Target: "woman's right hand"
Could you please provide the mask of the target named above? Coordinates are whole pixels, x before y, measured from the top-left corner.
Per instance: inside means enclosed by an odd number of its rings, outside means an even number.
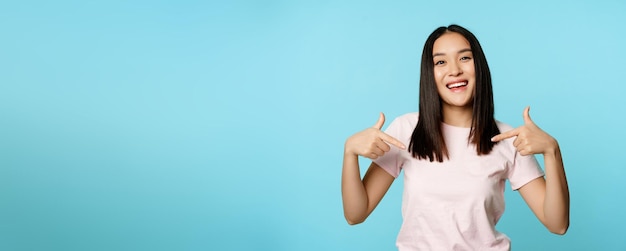
[[[368,128],[349,137],[346,141],[344,150],[346,154],[363,156],[372,159],[372,160],[382,156],[391,149],[389,145],[390,144],[402,149],[406,149],[406,147],[398,140],[381,131],[381,129],[385,121],[385,116],[381,111],[379,119],[373,127]]]

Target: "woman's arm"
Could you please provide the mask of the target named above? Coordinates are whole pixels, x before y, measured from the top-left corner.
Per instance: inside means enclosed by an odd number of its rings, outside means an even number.
[[[393,182],[394,178],[384,170],[374,163],[371,164],[362,181],[361,179],[358,156],[363,156],[371,159],[375,159],[389,151],[390,147],[387,142],[403,149],[406,147],[398,140],[380,131],[385,119],[383,114],[381,113],[379,120],[374,126],[358,133],[347,139],[344,149],[342,176],[341,184],[344,215],[348,223],[352,225],[360,223],[365,220],[378,204]]]
[[[545,179],[541,177],[536,179],[521,187],[519,192],[536,216],[549,231],[556,234],[565,234],[569,226],[569,191],[560,151],[557,142],[554,151],[549,153],[544,153]]]
[[[344,216],[348,224],[352,225],[362,223],[368,217],[378,204],[391,185],[395,178],[389,174],[375,163],[371,164],[363,179],[361,181],[357,157],[353,158],[349,156],[344,156],[344,165],[342,175],[342,193]],[[357,162],[355,167],[354,163]]]
[[[543,154],[544,158],[545,178],[541,177],[534,180],[521,187],[519,191],[521,195],[536,216],[549,231],[556,234],[565,234],[569,226],[569,191],[563,163],[559,145],[557,141],[534,124],[529,115],[529,106],[524,110],[524,125],[508,132],[503,133],[494,137],[492,141],[498,141],[515,136],[517,136],[513,143],[517,150],[522,155]]]

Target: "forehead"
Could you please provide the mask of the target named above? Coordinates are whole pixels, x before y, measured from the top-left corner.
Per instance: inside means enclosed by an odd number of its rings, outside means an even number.
[[[446,54],[451,53],[455,53],[461,50],[466,49],[471,49],[470,45],[467,39],[460,34],[455,32],[447,32],[440,36],[435,42],[433,46],[433,54],[438,53],[442,53]]]

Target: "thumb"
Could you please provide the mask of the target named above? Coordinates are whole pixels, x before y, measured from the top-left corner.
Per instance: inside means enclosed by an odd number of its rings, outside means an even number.
[[[378,120],[374,126],[372,127],[379,130],[381,130],[383,125],[385,121],[385,118],[384,113],[381,112]]]
[[[527,106],[524,111],[523,113],[524,123],[527,124],[533,124],[532,118],[531,120],[529,113],[530,107],[531,106]]]

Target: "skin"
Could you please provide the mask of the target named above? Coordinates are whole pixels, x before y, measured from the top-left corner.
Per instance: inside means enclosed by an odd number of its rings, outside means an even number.
[[[473,94],[475,87],[475,74],[473,56],[469,43],[461,34],[450,32],[444,34],[435,41],[433,48],[434,76],[439,95],[442,100],[442,106],[443,122],[450,125],[462,127],[471,127],[472,117]],[[467,82],[467,86],[456,90],[451,90],[446,86],[458,82]]]
[[[498,135],[492,138],[492,141],[500,141],[509,138],[516,137],[513,143],[520,155],[543,154],[544,158],[545,177],[540,177],[526,184],[519,189],[520,193],[533,212],[546,228],[553,233],[562,235],[565,234],[569,226],[569,207],[570,203],[568,186],[561,154],[558,142],[552,137],[537,126],[531,119],[529,113],[530,107],[526,107],[523,113],[524,125],[512,130]]]
[[[493,137],[492,141],[496,142],[515,137],[513,144],[521,155],[543,154],[544,158],[545,177],[540,177],[531,181],[518,190],[529,207],[544,226],[550,231],[557,234],[564,234],[569,226],[569,192],[558,142],[551,136],[539,128],[531,119],[528,106],[523,113],[524,125]],[[358,156],[366,157],[373,160],[383,155],[393,147],[407,149],[400,141],[381,131],[385,118],[382,112],[375,125],[351,136],[345,141],[342,175],[342,193],[344,216],[350,225],[362,223],[373,211],[394,181],[394,177],[372,162],[361,181]],[[473,94],[475,86],[475,75],[473,58],[468,41],[458,33],[450,32],[443,35],[436,40],[433,48],[434,74],[437,88],[442,101],[443,122],[450,125],[464,127],[471,127]],[[451,91],[446,85],[458,82],[467,82],[467,86]]]

